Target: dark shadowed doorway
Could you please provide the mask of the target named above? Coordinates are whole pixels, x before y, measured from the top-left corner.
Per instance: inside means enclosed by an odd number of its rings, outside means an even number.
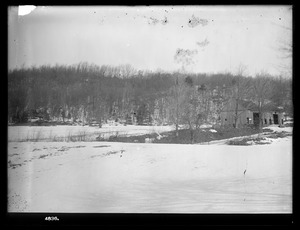
[[[273,116],[274,124],[278,124],[278,114],[273,114]]]

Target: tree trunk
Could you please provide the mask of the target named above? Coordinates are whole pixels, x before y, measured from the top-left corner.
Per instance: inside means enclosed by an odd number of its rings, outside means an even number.
[[[196,124],[196,130],[198,130],[200,126],[200,119],[201,115],[199,114],[197,115]]]
[[[259,113],[259,133],[262,133],[263,123],[262,114],[261,110]]]
[[[85,108],[84,106],[83,111],[82,121],[82,125],[83,127],[85,123],[84,119],[85,121]]]
[[[99,121],[99,128],[102,128],[102,120],[100,116]]]
[[[192,145],[194,142],[194,132],[191,121],[189,121],[189,125],[190,135],[190,139]]]
[[[176,123],[176,137],[180,136],[179,135],[178,128],[178,123]]]
[[[191,142],[192,145],[194,142],[194,131],[191,127],[190,129],[190,133],[191,137],[190,136]]]
[[[262,133],[263,120],[262,117],[263,113],[262,108],[262,103],[260,100],[259,105],[259,133]]]
[[[176,82],[176,137],[180,136],[179,135],[178,128],[179,130],[179,100],[178,96],[179,98],[178,91],[178,77],[177,75]]]
[[[62,114],[63,124],[65,121],[65,109],[64,111],[63,109]]]
[[[234,122],[234,128],[237,128],[238,114],[238,99],[236,99],[235,113]]]

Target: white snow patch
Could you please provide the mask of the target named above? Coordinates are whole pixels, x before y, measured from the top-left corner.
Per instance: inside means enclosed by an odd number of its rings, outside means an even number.
[[[277,125],[272,125],[265,127],[272,130],[275,132],[284,132],[282,131],[292,133],[293,129],[293,127],[280,127]]]
[[[267,143],[268,144],[272,142],[272,139],[268,138],[265,138],[261,140],[258,142],[263,143]]]
[[[208,131],[216,133],[217,131],[215,129],[211,129]]]
[[[154,143],[152,142],[156,139],[154,138],[145,138],[145,143]]]
[[[203,129],[207,128],[211,128],[213,126],[210,124],[204,124],[199,126],[201,127],[199,128]]]
[[[249,145],[254,145],[256,143],[252,140],[250,141],[245,142]]]

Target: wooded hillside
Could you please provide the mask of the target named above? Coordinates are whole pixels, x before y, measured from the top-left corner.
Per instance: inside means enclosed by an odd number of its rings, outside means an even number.
[[[58,120],[84,124],[94,122],[100,124],[109,120],[117,120],[122,122],[142,124],[193,124],[198,125],[203,121],[217,122],[219,112],[222,108],[223,103],[238,92],[245,98],[253,99],[257,96],[254,91],[245,90],[245,87],[251,89],[261,76],[255,78],[227,73],[213,74],[185,74],[177,72],[171,73],[155,71],[157,72],[136,71],[129,65],[113,67],[109,66],[99,66],[82,63],[76,65],[68,66],[58,65],[16,69],[8,72],[8,122],[13,123],[27,122],[31,118],[39,118],[45,120]],[[292,85],[292,80],[266,75],[262,76],[268,80],[268,94],[266,99],[283,108],[288,113],[292,113],[292,99],[291,95]]]

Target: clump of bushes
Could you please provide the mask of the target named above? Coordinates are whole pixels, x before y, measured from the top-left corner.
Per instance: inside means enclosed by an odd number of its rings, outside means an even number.
[[[247,145],[251,145],[251,143],[249,143],[250,140],[246,138],[242,138],[244,139],[232,140],[230,140],[226,143],[229,145],[243,145],[243,146]]]
[[[151,139],[153,143],[175,143],[180,144],[203,143],[211,141],[225,139],[242,136],[247,136],[259,133],[259,130],[250,127],[246,127],[237,128],[223,127],[215,128],[216,132],[211,132],[210,130],[211,128],[202,129],[194,130],[193,137],[193,141],[191,141],[191,134],[189,129],[182,129],[178,131],[179,136],[176,136],[176,130],[173,131],[161,133],[161,138],[156,138],[159,136],[155,133],[151,134],[148,134],[136,136],[121,136],[115,135],[109,138],[108,141],[117,142],[126,142],[145,143],[145,141]]]

